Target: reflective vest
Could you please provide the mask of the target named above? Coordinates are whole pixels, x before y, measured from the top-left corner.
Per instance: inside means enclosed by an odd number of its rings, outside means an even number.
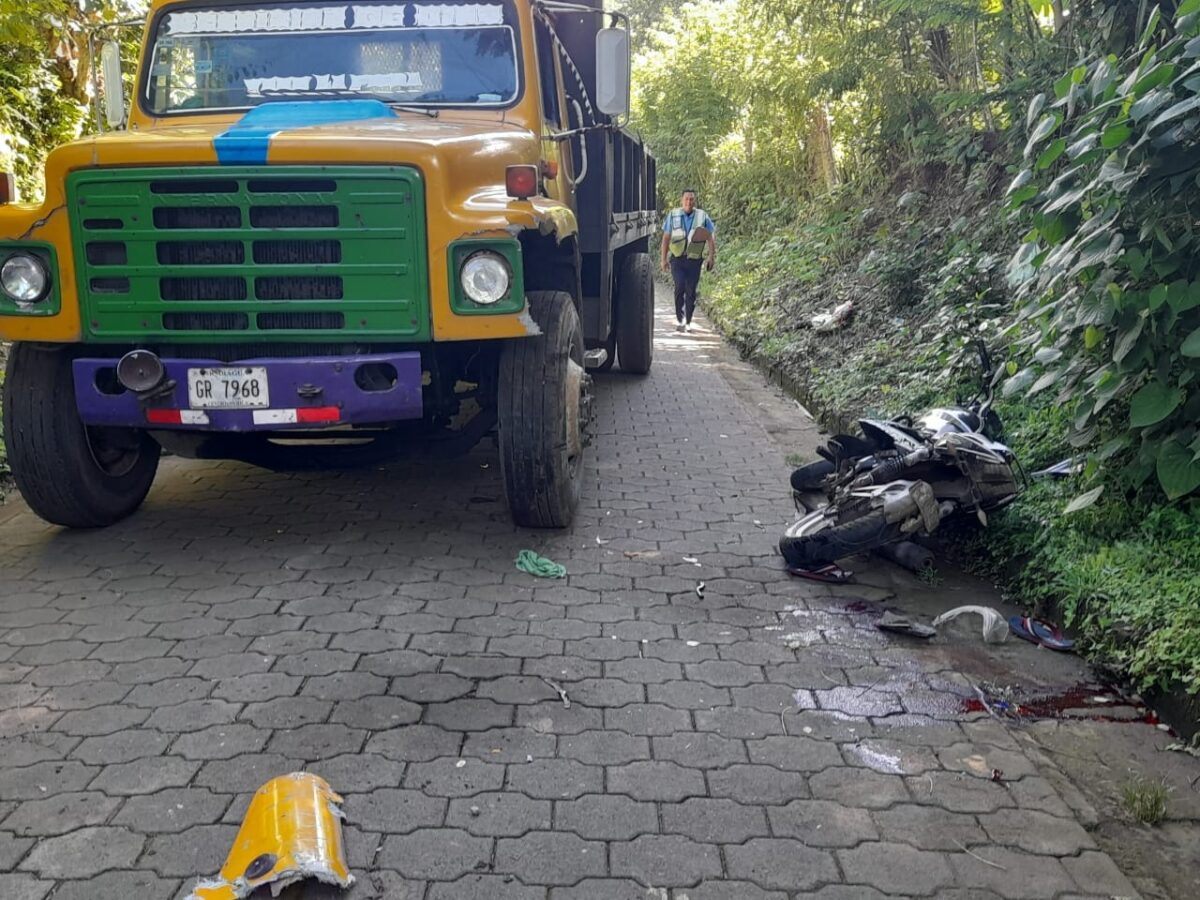
[[[692,228],[686,232],[684,226],[686,214],[682,208],[675,208],[669,215],[669,250],[671,255],[677,258],[686,256],[687,259],[703,259],[708,238],[693,239],[696,229],[709,221],[707,214],[701,208],[694,208],[692,214]]]

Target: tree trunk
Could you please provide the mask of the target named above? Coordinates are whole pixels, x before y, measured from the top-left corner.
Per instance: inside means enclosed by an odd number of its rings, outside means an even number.
[[[823,105],[817,104],[812,107],[810,114],[810,163],[814,180],[822,185],[826,191],[832,190],[839,183],[832,143],[829,118]]]
[[[954,64],[954,58],[951,39],[949,32],[944,26],[926,31],[925,35],[928,56],[935,75],[946,87],[957,90],[959,86]]]
[[[1051,0],[1051,4],[1053,15],[1053,19],[1054,33],[1057,35],[1061,33],[1065,25],[1065,15],[1062,0]]]

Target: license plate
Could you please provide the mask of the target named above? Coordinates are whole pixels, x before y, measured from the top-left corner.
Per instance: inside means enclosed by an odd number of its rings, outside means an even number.
[[[252,409],[269,407],[270,402],[266,367],[219,367],[215,368],[190,368],[187,372],[189,406],[194,409]]]

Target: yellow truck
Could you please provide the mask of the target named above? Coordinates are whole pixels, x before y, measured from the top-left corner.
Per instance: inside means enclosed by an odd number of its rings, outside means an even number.
[[[47,158],[44,202],[21,205],[0,180],[0,338],[11,342],[4,392],[4,435],[15,483],[38,516],[67,527],[103,527],[136,511],[152,484],[162,452],[287,466],[289,455],[339,460],[386,457],[417,446],[459,451],[494,433],[512,517],[523,527],[565,527],[578,506],[592,407],[592,368],[646,373],[652,361],[653,283],[647,240],[656,232],[654,159],[628,128],[630,48],[627,22],[591,1],[392,2],[153,0],[144,26],[141,59],[126,103],[115,43],[102,47],[106,132],[59,147]]]

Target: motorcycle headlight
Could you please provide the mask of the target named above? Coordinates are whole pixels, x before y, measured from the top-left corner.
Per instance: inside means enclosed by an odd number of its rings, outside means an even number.
[[[491,305],[498,302],[507,295],[511,281],[511,272],[508,261],[500,255],[491,251],[480,251],[468,258],[462,268],[460,278],[463,290],[473,302],[483,305]]]
[[[43,299],[49,291],[50,283],[49,273],[44,263],[38,257],[22,252],[16,252],[9,256],[0,267],[0,287],[7,296],[18,303],[31,304]]]

